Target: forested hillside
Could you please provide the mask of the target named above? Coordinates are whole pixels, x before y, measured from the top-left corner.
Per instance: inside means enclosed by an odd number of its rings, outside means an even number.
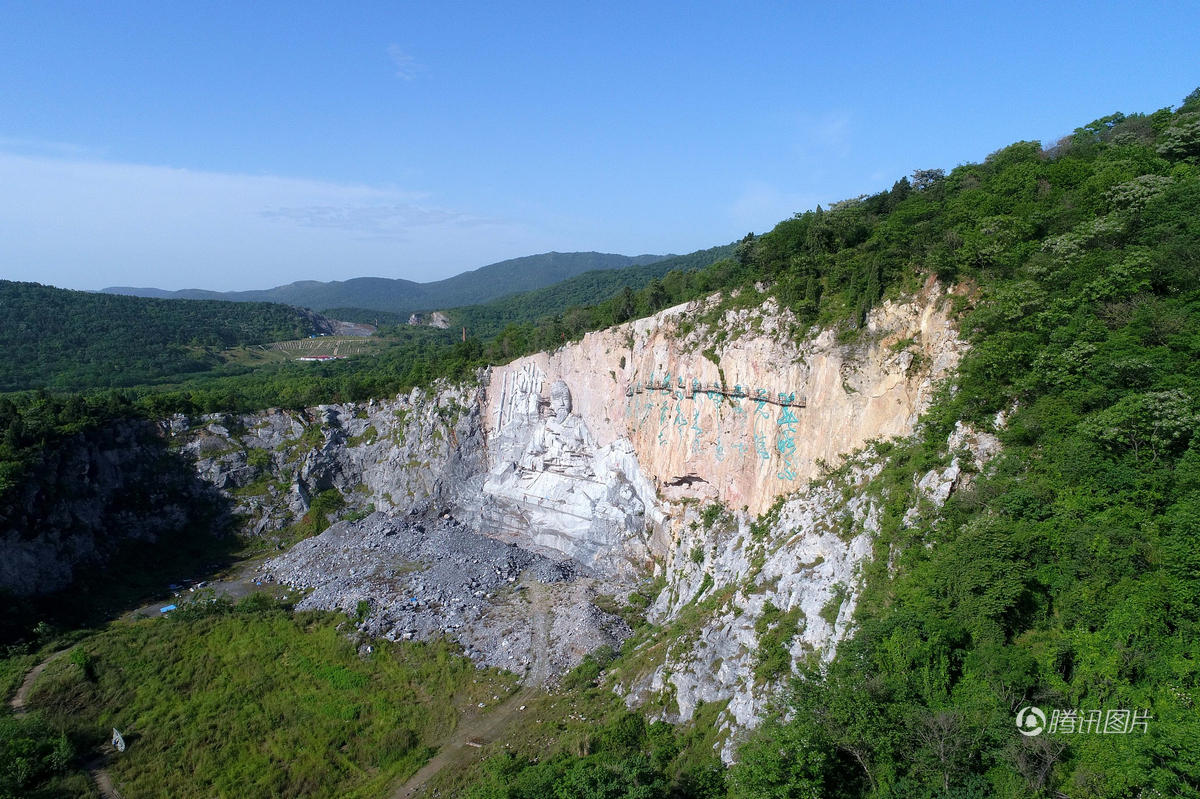
[[[733,256],[734,244],[711,247],[686,255],[670,257],[653,263],[603,271],[594,270],[543,288],[490,301],[486,303],[452,310],[449,315],[454,324],[465,327],[477,337],[489,338],[510,324],[536,324],[547,318],[573,309],[609,300],[622,291],[628,292],[625,297],[670,273],[682,274],[696,271]]]
[[[1052,796],[1093,797],[1193,795],[1200,783],[1200,568],[1200,415],[1200,91],[1176,113],[1104,117],[1047,149],[1031,142],[1016,144],[948,175],[924,174],[882,224],[870,230],[859,213],[814,215],[781,225],[756,251],[796,302],[840,286],[837,308],[852,312],[927,268],[977,287],[961,321],[972,347],[953,386],[928,414],[923,436],[890,452],[887,469],[873,486],[888,508],[854,639],[843,645],[829,670],[810,669],[795,684],[786,721],[768,726],[747,746],[732,779],[734,796]],[[952,495],[943,512],[905,521],[902,509],[919,500],[916,478],[948,460],[943,443],[957,421],[997,430],[1005,449],[1000,459],[965,492]],[[1058,735],[1015,735],[1015,713],[1038,705]],[[1083,726],[1093,714],[1115,727]]]
[[[551,252],[498,262],[439,281],[420,283],[408,280],[371,277],[354,278],[343,281],[302,281],[264,290],[221,292],[193,289],[174,291],[121,287],[107,288],[105,292],[162,298],[223,300],[242,302],[272,302],[311,308],[321,311],[333,308],[348,308],[404,314],[420,310],[433,310],[486,302],[495,298],[548,286],[589,271],[615,269],[647,264],[662,260],[665,256],[649,255],[629,256],[592,252],[563,253]]]
[[[510,295],[479,304],[460,307],[424,307],[423,311],[439,310],[448,313],[453,326],[467,327],[473,336],[483,338],[490,337],[508,324],[525,322],[532,323],[574,308],[595,304],[611,298],[625,288],[636,290],[673,271],[682,272],[698,270],[731,256],[735,247],[731,244],[709,248],[685,255],[673,256],[642,265],[589,271],[542,288]],[[406,324],[410,314],[397,314],[357,308],[330,308],[324,312],[338,319],[382,325]]]
[[[202,348],[224,348],[301,337],[317,331],[323,320],[309,312],[272,303],[236,304],[212,301],[175,302],[64,290],[38,284],[0,281],[0,346],[5,356],[0,372],[0,392],[34,388],[77,390],[154,382],[164,376],[206,371],[218,362]]]

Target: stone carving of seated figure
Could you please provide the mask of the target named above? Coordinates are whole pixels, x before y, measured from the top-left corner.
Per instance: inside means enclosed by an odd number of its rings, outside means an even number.
[[[564,381],[558,380],[550,388],[550,407],[553,414],[533,436],[522,458],[521,467],[538,471],[549,470],[575,472],[581,470],[590,472],[590,458],[596,446],[582,419],[573,413],[570,390]]]

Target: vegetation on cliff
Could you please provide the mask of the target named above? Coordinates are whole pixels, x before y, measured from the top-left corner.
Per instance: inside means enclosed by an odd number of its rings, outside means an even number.
[[[796,217],[739,245],[737,262],[712,268],[744,289],[734,303],[762,301],[747,283],[761,279],[806,321],[837,324],[852,338],[871,304],[936,276],[972,286],[960,319],[973,347],[913,441],[892,445],[888,466],[871,489],[884,498],[885,513],[856,620],[857,631],[828,667],[804,666],[775,719],[742,746],[739,765],[695,794],[674,782],[675,795],[936,797],[1185,795],[1200,783],[1195,707],[1200,698],[1200,573],[1194,556],[1200,512],[1200,367],[1200,124],[1200,92],[1176,111],[1098,119],[1048,149],[1022,142],[950,173],[920,172],[884,193]],[[920,503],[917,480],[949,459],[944,442],[957,421],[997,430],[1006,449],[990,470],[936,513],[905,523],[905,511]],[[633,766],[654,750],[615,748],[589,791],[557,792],[563,796],[671,796]],[[563,786],[566,776],[552,762],[497,761],[476,790],[484,797],[525,797],[540,780]],[[701,292],[691,277],[634,296],[654,308]],[[1029,705],[1043,710],[1047,723],[1038,737],[1019,734],[1016,713]],[[586,311],[599,320],[612,311],[607,304]]]
[[[960,323],[972,346],[954,383],[927,415],[922,435],[894,450],[878,485],[887,509],[857,620],[858,630],[827,669],[806,671],[794,685],[786,721],[769,725],[747,746],[732,779],[736,796],[1037,796],[1105,797],[1188,794],[1200,783],[1196,704],[1200,699],[1200,574],[1195,557],[1200,517],[1200,368],[1200,127],[1200,92],[1179,111],[1099,119],[1046,151],[1033,142],[1016,144],[923,186],[880,229],[879,246],[910,248],[917,239],[942,278],[971,280],[979,289]],[[904,511],[920,501],[914,480],[949,457],[938,447],[959,420],[999,431],[1004,453],[968,490],[952,495],[942,512],[905,524]],[[903,257],[874,261],[861,248],[840,280],[839,307],[850,311],[910,277]],[[1046,714],[1046,729],[1037,737],[1018,734],[1015,714],[1030,705]]]

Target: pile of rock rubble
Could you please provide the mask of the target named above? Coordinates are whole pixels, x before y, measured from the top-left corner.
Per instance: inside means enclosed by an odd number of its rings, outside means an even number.
[[[556,560],[483,535],[449,516],[419,511],[399,518],[377,513],[356,522],[340,522],[262,566],[259,578],[308,592],[297,609],[339,610],[357,619],[363,633],[392,640],[426,640],[443,635],[460,643],[465,654],[481,665],[506,668],[535,683],[551,679],[578,664],[585,654],[603,645],[618,646],[631,633],[624,621],[595,607],[589,600],[607,587],[576,561]],[[536,589],[540,600],[532,601],[530,589]]]

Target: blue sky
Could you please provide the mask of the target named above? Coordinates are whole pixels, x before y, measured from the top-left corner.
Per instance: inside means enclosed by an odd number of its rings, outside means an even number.
[[[1176,104],[1200,82],[1200,4],[1192,2],[1101,3],[407,3],[55,3],[0,3],[0,277],[91,289],[112,285],[238,289],[367,275],[432,280],[510,257],[546,251],[687,252],[766,230],[795,211],[885,188],[914,169],[975,161],[1018,139],[1052,140],[1110,111],[1145,112]]]

